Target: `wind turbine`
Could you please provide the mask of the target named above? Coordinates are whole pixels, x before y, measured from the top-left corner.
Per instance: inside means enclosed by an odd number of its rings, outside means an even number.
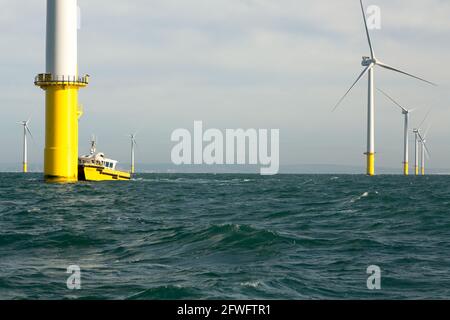
[[[430,158],[430,154],[428,148],[426,144],[426,132],[424,136],[421,135],[420,130],[418,130],[418,133],[417,133],[420,139],[421,147],[421,175],[424,176],[425,174],[425,157]]]
[[[424,156],[425,150],[428,154],[427,155],[429,158],[429,154],[427,149],[422,142],[423,141],[422,137],[420,133],[421,127],[425,121],[426,121],[430,114],[432,109],[430,109],[423,120],[417,128],[413,129],[413,133],[415,134],[415,175],[418,176],[419,174],[419,154],[420,152],[421,160],[421,174],[424,175]]]
[[[366,73],[368,73],[368,116],[367,139],[367,150],[366,154],[367,158],[367,175],[372,176],[375,174],[375,118],[374,83],[374,67],[378,66],[388,70],[397,72],[430,84],[435,86],[437,85],[426,80],[383,63],[376,58],[372,44],[367,24],[366,17],[362,0],[360,2],[368,44],[370,49],[370,57],[364,56],[361,64],[364,68],[364,69],[350,88],[338,102],[333,111],[337,109],[337,108],[353,88]]]
[[[409,110],[404,107],[394,100],[394,99],[381,89],[377,88],[378,91],[380,92],[402,110],[402,114],[404,115],[404,154],[403,167],[404,165],[403,171],[405,176],[409,175],[409,141],[408,137],[409,131],[409,115],[413,110]]]
[[[419,174],[419,134],[418,136],[419,131],[418,129],[414,129],[413,131],[415,135],[415,175],[418,176]]]
[[[28,171],[28,161],[27,138],[28,133],[32,139],[32,134],[30,130],[28,125],[30,121],[31,120],[26,120],[28,121],[23,121],[18,124],[21,124],[23,127],[23,173],[27,173]]]
[[[134,174],[135,172],[135,147],[137,146],[136,139],[136,133],[132,134],[130,134],[131,142],[131,174]]]

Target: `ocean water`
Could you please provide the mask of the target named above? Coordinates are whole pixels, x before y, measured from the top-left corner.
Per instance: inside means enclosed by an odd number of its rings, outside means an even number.
[[[379,176],[372,178],[360,175],[287,175],[264,177],[256,175],[140,174],[131,182],[84,183],[61,185],[43,183],[40,174],[0,174],[0,299],[442,299],[450,297],[450,176],[411,177],[393,176]],[[370,264],[381,267],[381,290],[367,290],[367,268]],[[70,264],[81,267],[81,290],[69,290],[66,284]]]

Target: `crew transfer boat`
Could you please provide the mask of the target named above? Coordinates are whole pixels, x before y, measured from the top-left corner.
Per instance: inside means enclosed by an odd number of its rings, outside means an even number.
[[[79,157],[78,166],[78,181],[97,181],[120,180],[131,180],[131,173],[117,170],[116,171],[117,161],[110,159],[105,157],[104,153],[96,153],[96,142],[94,138],[92,138],[91,145],[90,153],[91,154]]]

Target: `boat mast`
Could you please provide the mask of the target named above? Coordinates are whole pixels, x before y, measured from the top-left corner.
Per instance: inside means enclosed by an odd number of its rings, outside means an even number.
[[[96,139],[94,135],[92,135],[91,140],[91,144],[90,153],[91,155],[95,154],[96,150]]]

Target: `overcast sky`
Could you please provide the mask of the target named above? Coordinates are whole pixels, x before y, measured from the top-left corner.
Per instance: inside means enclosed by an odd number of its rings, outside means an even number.
[[[91,85],[79,94],[85,113],[80,122],[80,154],[88,151],[90,134],[95,133],[99,138],[99,148],[111,157],[129,163],[129,141],[126,134],[137,131],[139,147],[138,162],[153,163],[169,163],[172,144],[169,137],[174,129],[181,128],[192,129],[194,120],[203,120],[206,128],[280,128],[280,164],[328,164],[363,165],[366,146],[367,82],[364,78],[336,112],[330,112],[337,101],[361,72],[361,57],[369,53],[358,0],[134,0],[128,1],[78,0],[82,13],[82,28],[79,33],[79,71],[91,74]],[[428,138],[432,156],[429,165],[436,168],[450,168],[450,98],[448,58],[450,54],[450,0],[366,0],[365,5],[379,5],[382,11],[382,29],[371,31],[377,57],[384,62],[438,83],[439,87],[435,88],[410,78],[381,69],[376,70],[376,84],[406,106],[419,109],[411,116],[413,125],[421,121],[429,107],[434,107],[429,121],[432,125]],[[44,93],[33,85],[34,75],[45,71],[45,0],[0,0],[1,60],[0,97],[2,112],[0,123],[1,163],[21,162],[21,129],[17,122],[29,118],[36,142],[30,146],[30,161],[42,163],[44,139]],[[376,100],[376,146],[378,166],[402,168],[402,114],[378,93]]]

